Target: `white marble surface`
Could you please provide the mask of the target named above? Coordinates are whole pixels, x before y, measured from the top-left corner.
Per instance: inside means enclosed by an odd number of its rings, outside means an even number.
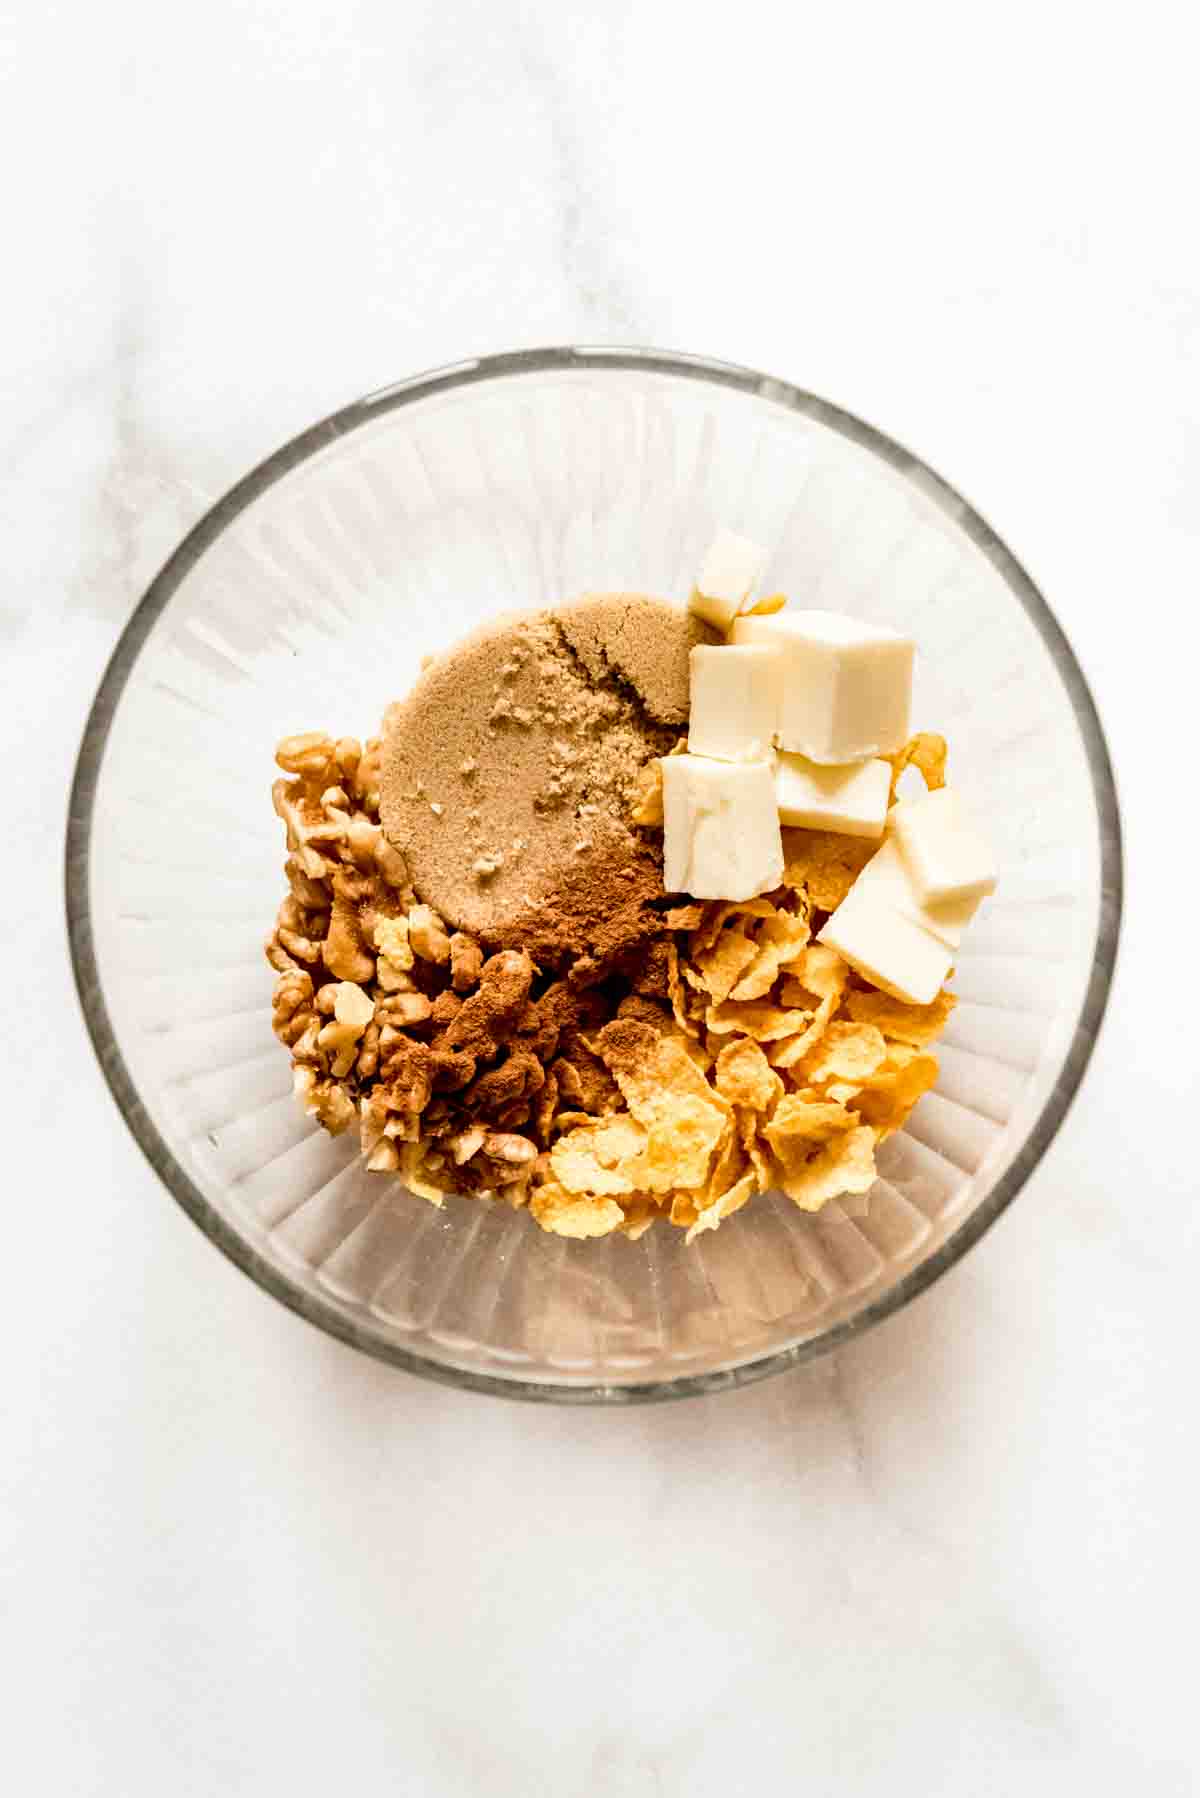
[[[559,1792],[613,1798],[753,1793],[1189,1793],[1197,1788],[1190,1611],[1197,1573],[1193,1439],[1198,1189],[1187,1110],[1200,1100],[1195,892],[1168,878],[1196,788],[1178,754],[1194,750],[1200,544],[1200,288],[1193,63],[1175,9],[868,7],[702,9],[629,0],[206,0],[206,5],[8,3],[0,68],[6,271],[0,290],[5,578],[0,584],[0,713],[9,849],[4,1224],[6,1291],[0,1325],[0,1655],[4,1762],[27,1793],[223,1795],[394,1790],[419,1798]],[[1081,1099],[1027,1193],[968,1259],[906,1313],[830,1360],[737,1395],[618,1415],[522,1408],[427,1386],[355,1356],[270,1303],[206,1243],[157,1185],[122,1126],[87,1049],[66,966],[59,869],[66,786],[87,701],[117,631],[172,541],[250,464],[321,413],[396,376],[487,349],[564,340],[654,342],[753,363],[835,397],[915,446],[977,501],[1042,582],[1092,676],[1119,767],[1131,868],[1123,957],[1108,1023]]]

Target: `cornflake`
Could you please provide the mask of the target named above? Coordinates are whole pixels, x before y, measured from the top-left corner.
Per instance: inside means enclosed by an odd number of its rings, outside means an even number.
[[[804,1060],[803,1075],[817,1085],[833,1080],[861,1083],[875,1072],[886,1059],[887,1046],[880,1030],[875,1025],[833,1021],[828,1027],[815,1047]]]
[[[695,958],[695,968],[703,987],[711,996],[714,1004],[719,1005],[727,998],[744,973],[757,960],[758,950],[756,943],[746,935],[744,920],[739,920],[715,938],[712,947],[700,952]]]
[[[780,1183],[783,1191],[804,1211],[817,1211],[833,1199],[845,1194],[867,1193],[876,1180],[874,1153],[876,1134],[868,1126],[852,1128],[795,1169],[789,1169]]]
[[[913,767],[920,773],[928,791],[937,790],[945,785],[948,749],[945,738],[935,733],[918,733],[909,739],[905,746],[890,757],[881,757],[892,764],[891,799],[895,799],[900,777],[909,766]]]
[[[619,1204],[611,1198],[595,1200],[578,1197],[554,1182],[547,1182],[535,1190],[529,1201],[530,1212],[544,1230],[567,1237],[580,1238],[603,1236],[623,1225],[626,1217]]]
[[[853,1102],[856,1112],[884,1138],[901,1127],[917,1102],[936,1082],[938,1071],[937,1058],[902,1044],[891,1044],[886,1062],[867,1080]]]
[[[875,1025],[889,1039],[919,1047],[925,1046],[940,1036],[956,1003],[955,995],[944,989],[928,1006],[912,1005],[874,989],[850,992],[845,1006],[849,1016],[856,1021]]]
[[[565,1190],[574,1194],[588,1193],[604,1196],[634,1192],[635,1182],[624,1170],[622,1164],[634,1164],[646,1146],[646,1133],[633,1119],[623,1113],[573,1129],[560,1137],[550,1152],[550,1163],[556,1178]]]
[[[785,827],[782,833],[784,853],[784,884],[804,896],[812,907],[827,912],[835,910],[848,894],[855,880],[879,845],[831,832]]]
[[[688,1229],[686,1241],[690,1244],[700,1232],[714,1228],[726,1218],[741,1208],[754,1194],[756,1187],[755,1175],[751,1172],[745,1175],[713,1202],[698,1211],[695,1222]]]
[[[755,937],[756,955],[728,996],[737,1001],[749,1001],[759,999],[769,993],[780,971],[795,962],[806,948],[810,934],[807,917],[783,911],[759,924]]]
[[[747,1106],[754,1111],[769,1114],[783,1093],[785,1083],[772,1068],[759,1044],[750,1038],[743,1038],[729,1044],[720,1051],[716,1063],[716,1085],[719,1092],[733,1104]]]

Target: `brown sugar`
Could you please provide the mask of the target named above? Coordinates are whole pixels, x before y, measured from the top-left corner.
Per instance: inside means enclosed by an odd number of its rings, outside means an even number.
[[[634,941],[646,933],[636,921],[648,884],[644,843],[627,823],[643,766],[675,745],[688,709],[688,655],[694,643],[715,640],[706,625],[669,602],[638,595],[614,594],[590,597],[550,611],[508,615],[477,631],[427,668],[408,697],[388,709],[381,781],[381,815],[387,837],[405,856],[415,888],[454,928],[497,948],[520,940],[514,926],[544,913],[548,897],[565,884],[578,894],[587,882],[610,881],[623,858],[632,867],[632,888],[611,894],[623,919],[618,931]],[[549,939],[561,938],[561,920],[549,923]]]

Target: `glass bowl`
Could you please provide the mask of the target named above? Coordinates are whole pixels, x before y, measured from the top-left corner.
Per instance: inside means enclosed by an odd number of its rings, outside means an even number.
[[[66,899],[77,984],[99,1061],[128,1124],[164,1183],[208,1236],[267,1291],[331,1334],[407,1370],[472,1389],[542,1400],[620,1402],[681,1396],[749,1381],[823,1351],[888,1315],[954,1263],[1017,1194],[1049,1144],[1082,1077],[1110,986],[1120,915],[1120,831],[1111,767],[1094,705],[1064,634],[1025,571],[967,503],[919,460],[866,424],[815,396],[742,368],[661,352],[594,348],[518,352],[464,363],[381,390],[304,433],[246,477],[192,530],[148,590],[115,650],[86,727],[70,800]],[[691,1247],[661,1224],[637,1241],[566,1242],[505,1207],[451,1198],[440,1211],[364,1169],[351,1136],[329,1139],[293,1101],[287,1056],[271,1036],[264,939],[283,889],[281,829],[268,800],[277,738],[310,727],[367,736],[422,658],[499,608],[547,604],[590,587],[684,595],[710,533],[722,523],[771,546],[766,591],[896,624],[919,639],[914,721],[950,738],[952,776],[970,791],[1000,842],[1001,887],[968,936],[955,977],[960,1000],[942,1044],[939,1084],[880,1154],[880,1176],[862,1216],[834,1202],[815,1217],[770,1194]]]

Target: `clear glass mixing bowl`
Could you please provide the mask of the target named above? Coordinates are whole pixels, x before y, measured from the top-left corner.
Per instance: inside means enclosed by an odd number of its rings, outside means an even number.
[[[382,390],[309,430],[250,474],[198,524],[154,581],[117,646],[86,727],[71,800],[66,895],[78,988],[101,1065],[132,1132],[171,1192],[206,1233],[263,1288],[330,1333],[411,1371],[473,1389],[546,1400],[624,1402],[702,1392],[756,1378],[824,1350],[894,1311],[955,1261],[1018,1192],[1052,1139],[1082,1076],[1110,985],[1120,914],[1120,831],[1110,764],[1092,699],[1062,631],[1024,570],[964,500],[912,455],[844,411],[780,381],[696,358],[629,350],[555,349],[471,361]],[[953,777],[970,790],[1001,844],[1001,888],[970,933],[955,976],[960,1002],[942,1046],[939,1084],[880,1155],[881,1176],[861,1217],[835,1204],[810,1217],[773,1194],[691,1247],[662,1225],[637,1241],[567,1242],[503,1207],[451,1199],[441,1212],[364,1170],[350,1138],[328,1139],[293,1102],[287,1057],[271,1036],[263,940],[282,892],[282,838],[268,800],[275,740],[309,727],[367,736],[428,653],[501,607],[541,605],[591,587],[684,595],[710,533],[723,522],[771,546],[767,590],[898,625],[919,639],[914,720],[950,737]]]

